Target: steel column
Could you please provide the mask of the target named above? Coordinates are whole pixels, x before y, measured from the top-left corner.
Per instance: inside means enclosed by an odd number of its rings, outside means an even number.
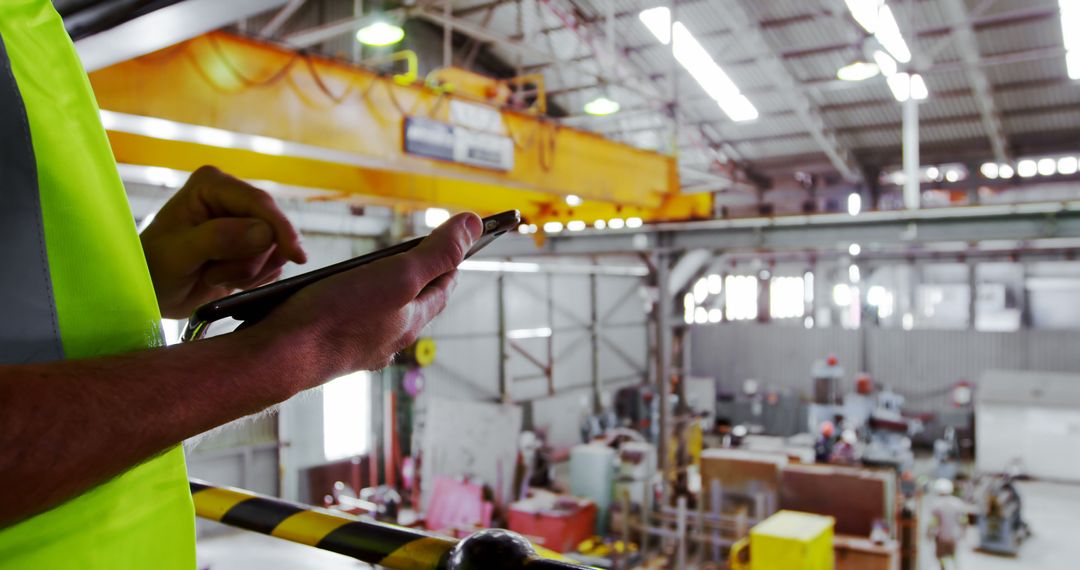
[[[920,206],[920,188],[919,127],[919,102],[910,96],[902,105],[903,115],[902,140],[903,150],[903,167],[905,178],[903,190],[903,198],[905,207],[909,210],[917,210]]]

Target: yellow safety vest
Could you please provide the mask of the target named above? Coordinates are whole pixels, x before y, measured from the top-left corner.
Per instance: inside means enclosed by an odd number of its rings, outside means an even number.
[[[0,264],[0,364],[88,358],[161,346],[160,314],[131,214],[91,88],[59,15],[48,0],[0,0]],[[0,531],[0,569],[115,568],[191,569],[195,567],[194,516],[182,450],[179,446],[55,508]]]

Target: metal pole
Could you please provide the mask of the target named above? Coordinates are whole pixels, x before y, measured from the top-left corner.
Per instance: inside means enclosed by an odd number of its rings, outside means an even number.
[[[593,410],[595,414],[600,414],[602,410],[599,354],[598,307],[598,287],[596,274],[590,274],[589,278],[590,290],[590,324],[591,358],[591,382],[593,402]]]
[[[345,514],[294,503],[240,489],[215,486],[202,481],[191,480],[189,484],[196,513],[200,517],[340,554],[393,570],[476,570],[489,568],[522,569],[587,569],[579,565],[541,558],[524,538],[514,533],[499,529],[481,530],[460,541],[433,535],[407,528],[353,517]]]
[[[676,570],[685,570],[686,566],[687,544],[687,498],[683,495],[679,495],[677,503],[677,524],[678,546],[676,564]]]
[[[902,105],[903,111],[902,143],[903,147],[903,162],[905,179],[903,194],[905,209],[912,210],[920,209],[920,185],[921,179],[920,175],[919,138],[919,102],[910,96]]]
[[[362,61],[362,44],[353,38],[351,42],[352,52],[352,62],[355,63]],[[363,0],[353,0],[353,13],[354,19],[359,19],[363,14]]]
[[[505,302],[505,274],[500,272],[496,280],[498,329],[499,341],[499,365],[498,384],[500,401],[506,403],[510,401],[507,377],[507,362],[508,356]]]
[[[448,0],[444,0],[443,7],[443,15],[445,19],[443,41],[443,68],[448,68],[452,66],[452,38],[453,30],[452,7],[452,2]]]
[[[663,506],[668,504],[668,478],[670,474],[669,441],[669,384],[671,373],[671,342],[672,332],[670,322],[672,307],[669,288],[669,278],[670,270],[669,253],[662,251],[655,255],[655,274],[657,293],[657,302],[655,308],[656,337],[657,341],[656,368],[657,375],[656,382],[659,410],[659,425],[657,446],[661,475],[661,497]],[[662,234],[658,236],[658,245],[663,246],[665,236]]]

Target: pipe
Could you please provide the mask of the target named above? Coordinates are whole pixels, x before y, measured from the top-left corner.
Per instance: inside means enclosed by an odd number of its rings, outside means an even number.
[[[196,515],[229,525],[334,552],[393,570],[478,570],[482,569],[531,570],[586,569],[586,567],[540,557],[527,540],[515,533],[500,529],[481,530],[460,541],[379,522],[358,519],[342,514],[297,504],[235,488],[221,487],[193,479],[190,484]]]

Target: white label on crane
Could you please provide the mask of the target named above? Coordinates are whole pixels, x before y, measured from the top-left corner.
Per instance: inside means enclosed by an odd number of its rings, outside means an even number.
[[[450,123],[476,131],[500,135],[505,135],[507,131],[502,115],[498,109],[482,105],[455,100],[450,100]]]

